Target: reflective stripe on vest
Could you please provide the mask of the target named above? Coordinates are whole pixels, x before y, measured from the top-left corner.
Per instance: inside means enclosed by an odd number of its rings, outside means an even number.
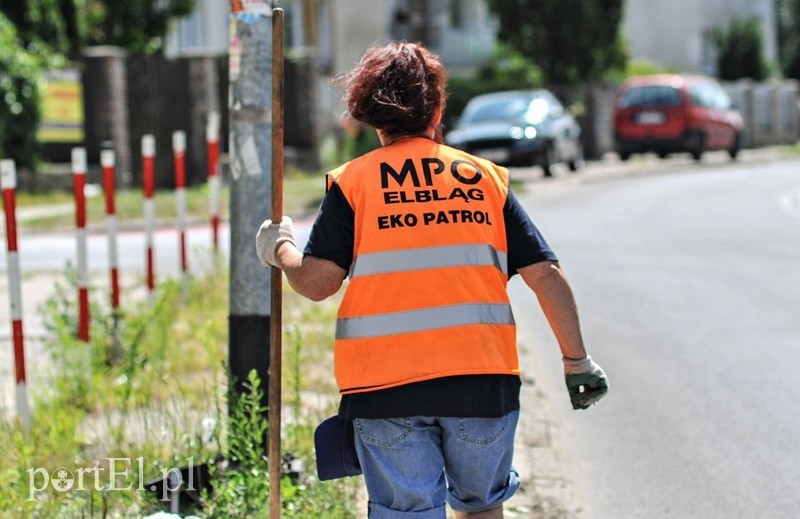
[[[369,316],[338,319],[336,327],[336,339],[350,339],[376,337],[395,334],[432,330],[455,326],[478,324],[488,324],[511,325],[515,323],[510,305],[499,303],[470,303],[465,304],[375,315]]]
[[[466,245],[456,245],[387,251],[362,254],[358,256],[351,269],[350,276],[352,278],[377,274],[459,266],[493,266],[507,276],[507,254],[487,244],[470,244]]]

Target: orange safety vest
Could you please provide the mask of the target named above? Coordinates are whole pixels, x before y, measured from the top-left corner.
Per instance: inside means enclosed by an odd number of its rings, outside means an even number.
[[[337,317],[334,363],[335,377],[342,394],[371,391],[452,375],[497,374],[519,374],[515,325],[507,293],[507,247],[503,211],[508,191],[508,171],[487,161],[424,138],[411,138],[383,147],[354,160],[329,173],[327,182],[336,182],[355,213],[354,257],[349,274],[350,279]]]

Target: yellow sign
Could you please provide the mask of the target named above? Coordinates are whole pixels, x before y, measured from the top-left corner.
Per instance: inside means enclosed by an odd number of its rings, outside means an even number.
[[[84,124],[83,93],[80,72],[75,70],[46,71],[44,85],[41,91],[41,117],[37,133],[37,141],[44,143],[81,143],[84,139]]]

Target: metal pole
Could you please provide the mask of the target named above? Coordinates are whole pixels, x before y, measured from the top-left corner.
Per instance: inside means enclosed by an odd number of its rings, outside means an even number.
[[[229,368],[235,394],[242,394],[249,372],[255,370],[262,382],[263,398],[261,402],[263,420],[268,420],[268,397],[270,357],[267,339],[270,335],[270,272],[262,267],[255,252],[255,237],[262,222],[271,217],[271,184],[270,180],[272,131],[271,122],[271,88],[272,64],[271,57],[272,8],[265,2],[232,3],[231,44],[229,53],[230,99],[229,113],[230,189],[230,269]],[[262,444],[267,447],[269,437],[265,436]]]
[[[78,305],[79,314],[78,323],[78,339],[88,345],[89,341],[89,312],[88,289],[88,257],[87,246],[85,189],[87,165],[86,148],[73,148],[71,153],[72,167],[74,178],[74,195],[76,206],[76,222],[78,277],[78,294],[79,298]]]
[[[21,286],[19,261],[17,243],[16,206],[16,168],[13,160],[1,160],[0,165],[0,186],[2,190],[6,224],[7,258],[7,269],[9,284],[10,307],[15,364],[16,400],[17,415],[21,419],[26,435],[30,430],[30,414],[26,383],[25,361],[22,319]]]
[[[220,177],[218,173],[219,161],[219,135],[220,117],[218,112],[210,112],[208,118],[206,129],[207,152],[208,172],[208,181],[210,205],[210,221],[212,233],[212,237],[213,249],[215,253],[219,250],[218,240],[219,218]]]
[[[109,148],[101,151],[100,156],[103,180],[108,238],[109,270],[110,270],[110,294],[112,311],[117,314],[120,304],[120,296],[117,241],[117,220],[115,210],[115,169],[116,161],[115,152]]]
[[[280,518],[281,510],[280,480],[282,464],[281,459],[281,395],[282,343],[282,271],[277,268],[271,268],[270,368],[269,393],[269,454],[270,492],[270,518]],[[272,197],[271,204],[273,221],[279,222],[283,215],[283,165],[284,160],[283,147],[284,141],[283,78],[283,64],[284,14],[282,9],[273,9],[272,53],[272,127],[273,131],[272,142]]]
[[[153,197],[154,196],[155,174],[154,167],[156,147],[155,138],[152,134],[142,136],[141,145],[143,172],[144,208],[145,228],[146,266],[146,277],[147,299],[149,304],[152,305],[154,301],[155,281],[155,274],[153,244],[154,240],[153,236],[154,232],[155,209]]]
[[[186,136],[185,132],[179,130],[172,133],[172,138],[174,161],[175,189],[177,212],[179,243],[181,298],[183,303],[187,302],[188,294],[188,262],[186,238],[186,175],[185,168]]]
[[[122,359],[122,351],[119,326],[120,312],[120,285],[119,278],[117,232],[118,228],[115,206],[115,180],[116,158],[114,150],[109,147],[100,151],[100,158],[103,180],[105,208],[107,227],[109,274],[110,274],[110,299],[113,323],[113,340],[110,355],[110,360],[114,365]]]

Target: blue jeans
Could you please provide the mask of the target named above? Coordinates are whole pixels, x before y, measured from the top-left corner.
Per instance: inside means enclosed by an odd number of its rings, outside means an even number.
[[[356,451],[364,474],[369,500],[369,518],[374,519],[444,519],[446,515],[445,501],[455,510],[467,512],[479,512],[496,508],[513,495],[519,486],[519,477],[512,465],[514,437],[519,415],[518,410],[499,418],[414,417],[386,419],[354,419]]]

